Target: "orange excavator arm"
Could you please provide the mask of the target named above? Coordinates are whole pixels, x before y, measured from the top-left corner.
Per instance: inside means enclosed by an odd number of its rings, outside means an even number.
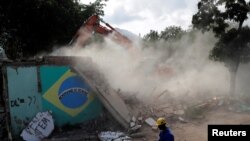
[[[85,21],[85,22],[80,28],[75,35],[69,44],[71,45],[74,43],[75,43],[80,46],[83,46],[86,42],[92,35],[92,33],[97,33],[101,35],[106,36],[110,38],[115,42],[127,48],[131,48],[132,46],[132,41],[125,36],[118,32],[117,30],[107,23],[101,20],[98,15],[94,15],[90,17]],[[104,23],[107,27],[102,26],[100,23],[100,22]]]

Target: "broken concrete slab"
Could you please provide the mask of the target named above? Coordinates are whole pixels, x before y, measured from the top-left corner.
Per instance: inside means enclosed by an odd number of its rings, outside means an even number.
[[[137,124],[134,122],[130,122],[130,126],[131,128],[135,126]]]
[[[136,131],[142,127],[142,125],[137,125],[133,127],[129,130],[133,131]]]
[[[87,81],[87,82],[95,92],[100,101],[102,102],[105,107],[112,115],[124,128],[128,129],[129,127],[130,122],[131,118],[131,114],[123,100],[121,99],[115,90],[111,88],[107,82],[104,77],[98,70],[96,66],[91,62],[85,62],[77,61],[73,67],[77,74],[79,74],[83,79]]]
[[[151,127],[156,126],[156,122],[153,118],[149,117],[151,118],[147,118],[145,121],[147,124],[151,126]]]

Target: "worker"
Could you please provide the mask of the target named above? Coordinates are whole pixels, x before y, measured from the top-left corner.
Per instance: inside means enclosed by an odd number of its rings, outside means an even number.
[[[159,137],[159,141],[174,141],[174,136],[170,130],[166,125],[166,121],[165,118],[158,118],[156,122],[156,124],[161,131],[160,132]]]

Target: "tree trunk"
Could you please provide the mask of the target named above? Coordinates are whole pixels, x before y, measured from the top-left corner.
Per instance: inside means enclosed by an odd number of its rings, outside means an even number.
[[[236,73],[238,72],[235,72],[231,71],[230,74],[230,96],[235,96],[236,80]]]
[[[238,32],[240,32],[242,28],[242,26],[244,22],[244,20],[239,22]]]
[[[240,62],[240,54],[237,54],[235,59],[234,60],[231,65],[230,72],[230,96],[235,97],[236,83],[236,76],[237,72]],[[239,22],[238,33],[240,33],[240,31],[241,31],[244,20]],[[242,44],[238,45],[241,46],[241,45]]]
[[[231,67],[230,74],[230,96],[234,96],[233,97],[235,96],[235,91],[236,93],[235,89],[236,91],[236,76],[240,61],[239,63],[239,60],[238,60],[236,61],[235,61]]]

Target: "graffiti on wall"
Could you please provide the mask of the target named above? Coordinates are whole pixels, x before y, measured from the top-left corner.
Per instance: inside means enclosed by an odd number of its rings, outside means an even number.
[[[19,134],[21,129],[23,129],[25,126],[34,115],[38,112],[42,110],[41,101],[41,96],[38,91],[37,70],[36,66],[22,67],[23,66],[18,67],[14,67],[8,66],[6,70],[7,76],[7,81],[6,87],[7,85],[8,99],[9,97],[8,104],[10,109],[10,113],[11,125],[12,133],[14,136]]]
[[[91,93],[91,89],[89,85],[87,83],[74,73],[69,70],[63,74],[44,94],[43,97],[45,99],[58,108],[73,117],[77,115],[87,107],[90,102],[94,99],[94,95]]]
[[[22,98],[18,97],[16,99],[10,100],[10,106],[13,107],[18,107],[23,105],[21,104],[27,104],[29,106],[35,105],[36,103],[36,97],[34,96],[27,96],[26,98]]]
[[[66,66],[49,66],[46,65],[42,66],[26,66],[14,67],[8,66],[6,70],[7,70],[7,81],[8,103],[10,110],[11,127],[13,136],[19,136],[21,131],[37,113],[42,111],[49,110],[53,111],[53,116],[56,126],[62,126],[69,123],[73,124],[78,123],[98,117],[102,111],[102,105],[100,102],[91,91],[91,90],[87,83],[74,73],[70,71],[70,68]],[[38,87],[41,87],[41,90],[38,90]]]

